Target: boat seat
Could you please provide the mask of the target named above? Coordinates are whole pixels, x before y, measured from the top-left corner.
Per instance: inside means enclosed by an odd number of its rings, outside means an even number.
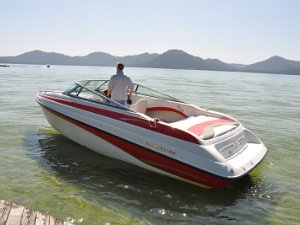
[[[131,109],[140,113],[145,114],[147,110],[148,106],[147,100],[143,99],[139,99],[141,100],[138,100],[135,104],[131,105],[130,109]]]
[[[206,140],[222,134],[227,132],[235,128],[239,125],[239,122],[232,120],[228,118],[218,118],[214,117],[204,116],[200,115],[202,116],[195,116],[197,117],[192,116],[176,122],[171,123],[172,126],[177,128],[179,129],[186,130],[190,132],[204,140]]]

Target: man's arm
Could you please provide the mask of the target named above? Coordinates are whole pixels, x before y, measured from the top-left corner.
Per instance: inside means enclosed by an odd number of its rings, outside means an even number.
[[[108,96],[112,95],[111,94],[111,92],[112,88],[110,87],[108,87],[107,97]]]
[[[129,89],[130,90],[129,95],[131,96],[133,92],[134,86],[134,85],[131,79],[128,77],[129,79],[129,84],[130,82]]]

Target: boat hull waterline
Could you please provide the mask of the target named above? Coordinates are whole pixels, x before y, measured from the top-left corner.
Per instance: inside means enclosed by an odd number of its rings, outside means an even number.
[[[98,153],[133,164],[151,171],[204,187],[213,188],[223,187],[231,184],[237,179],[247,174],[259,164],[265,156],[267,151],[265,147],[255,135],[236,122],[232,117],[224,117],[223,113],[219,118],[189,125],[187,129],[178,128],[177,123],[163,122],[158,119],[152,119],[137,111],[125,109],[111,103],[102,104],[82,98],[71,96],[65,93],[53,92],[39,92],[35,98],[42,108],[45,116],[50,125],[66,137]],[[225,133],[205,141],[198,137],[204,133],[207,126],[211,129],[217,127],[230,127]],[[171,109],[163,114],[171,114],[178,109]],[[194,115],[179,121],[194,119]],[[158,109],[165,111],[165,106]],[[181,111],[177,114],[185,115]],[[219,124],[214,125],[214,121]],[[149,98],[148,102],[153,99]]]

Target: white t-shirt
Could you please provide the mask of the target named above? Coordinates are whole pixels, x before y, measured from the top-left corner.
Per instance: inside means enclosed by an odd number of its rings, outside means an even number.
[[[133,87],[133,84],[131,80],[128,76],[124,75],[123,72],[117,72],[117,74],[111,76],[108,86],[112,88],[111,95],[111,99],[116,100],[126,100],[127,98],[128,90],[131,89],[132,91]]]

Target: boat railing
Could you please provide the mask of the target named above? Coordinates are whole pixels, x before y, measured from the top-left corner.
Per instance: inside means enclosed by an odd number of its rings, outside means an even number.
[[[165,93],[159,90],[152,88],[150,88],[142,84],[136,83],[134,83],[134,85],[133,92],[138,95],[141,95],[151,97],[168,100],[177,102],[186,103],[186,102],[171,95]],[[109,80],[105,79],[101,80],[101,79],[97,80],[85,80],[77,81],[78,84],[80,84],[85,87],[89,87],[94,90],[106,90],[108,87]]]
[[[141,84],[139,84],[135,83],[135,87],[134,92],[138,94],[140,94],[138,93],[151,97],[153,97],[168,100],[177,102],[186,103],[186,102],[171,95],[165,93],[161,91],[156,89],[150,88]]]

